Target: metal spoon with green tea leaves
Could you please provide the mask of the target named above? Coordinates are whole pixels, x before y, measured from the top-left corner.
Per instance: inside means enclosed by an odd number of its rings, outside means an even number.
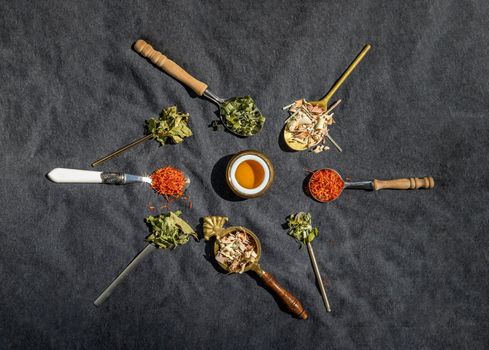
[[[189,114],[178,111],[176,106],[174,106],[163,109],[159,118],[152,118],[146,121],[146,135],[97,160],[90,165],[93,167],[99,165],[106,161],[115,157],[133,147],[148,140],[153,139],[157,141],[162,145],[169,144],[169,143],[176,144],[183,142],[185,138],[192,136],[192,132],[188,125]]]
[[[176,211],[154,217],[149,215],[145,220],[149,227],[151,232],[146,239],[147,245],[127,266],[97,298],[93,303],[97,306],[102,305],[108,298],[112,294],[114,290],[141,261],[150,253],[158,249],[175,249],[176,247],[187,244],[191,235],[196,241],[199,237],[189,224],[179,217],[182,212]]]
[[[209,90],[208,85],[196,79],[174,62],[160,52],[155,50],[150,44],[140,39],[134,45],[135,51],[151,61],[155,65],[160,68],[168,74],[190,88],[199,96],[203,96],[215,103],[219,106],[219,116],[224,126],[233,134],[244,137],[255,135],[261,130],[265,121],[265,118],[256,106],[254,100],[249,96],[224,99]]]
[[[310,213],[300,212],[299,213],[290,215],[287,219],[289,229],[288,234],[296,239],[301,244],[299,245],[305,244],[307,247],[311,262],[321,294],[327,312],[331,312],[329,301],[325,289],[320,273],[315,256],[311,243],[318,234],[318,230],[317,227],[312,228],[312,217]]]

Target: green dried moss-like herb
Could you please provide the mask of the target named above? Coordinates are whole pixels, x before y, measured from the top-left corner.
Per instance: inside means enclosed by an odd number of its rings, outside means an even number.
[[[191,227],[179,218],[181,211],[177,211],[157,216],[148,216],[145,220],[151,231],[150,235],[145,239],[149,242],[161,249],[175,249],[177,246],[187,244],[190,236],[191,236],[198,240],[198,236]]]
[[[288,234],[296,239],[301,245],[304,244],[311,243],[318,234],[318,230],[317,227],[312,228],[312,214],[304,212],[298,212],[300,213],[290,215],[287,219],[289,229]]]
[[[239,135],[248,136],[254,135],[260,131],[265,121],[265,117],[260,112],[256,106],[254,101],[249,95],[244,97],[240,97],[230,100],[225,101],[221,106],[220,113],[223,121],[228,128]]]
[[[176,106],[174,106],[163,109],[158,119],[152,118],[146,121],[146,126],[147,132],[153,136],[153,138],[161,144],[165,144],[172,143],[177,144],[183,142],[184,138],[192,136],[192,132],[188,125],[189,113],[178,112]]]

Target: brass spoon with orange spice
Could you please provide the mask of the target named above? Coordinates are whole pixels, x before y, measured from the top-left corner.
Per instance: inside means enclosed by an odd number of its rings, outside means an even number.
[[[433,188],[435,183],[433,177],[415,178],[406,178],[387,180],[379,180],[375,179],[370,181],[350,182],[344,181],[338,172],[333,169],[326,168],[317,170],[313,172],[308,182],[308,190],[311,196],[316,200],[320,202],[329,202],[337,199],[345,188],[354,189],[374,190],[375,191],[383,189],[410,190],[423,188],[428,189]]]

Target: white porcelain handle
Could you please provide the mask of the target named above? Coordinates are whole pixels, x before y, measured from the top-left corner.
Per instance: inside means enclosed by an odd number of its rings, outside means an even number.
[[[102,172],[96,171],[91,171],[74,169],[60,168],[55,168],[48,173],[48,178],[52,181],[56,183],[104,183],[101,176]]]

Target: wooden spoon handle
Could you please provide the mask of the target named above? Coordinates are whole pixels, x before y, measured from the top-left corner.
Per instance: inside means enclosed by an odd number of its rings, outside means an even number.
[[[265,285],[275,292],[277,296],[281,299],[283,303],[293,315],[302,319],[308,319],[308,313],[304,309],[300,301],[287,290],[278,283],[274,276],[267,272],[263,271],[263,273],[259,274],[260,278],[261,278]]]
[[[373,180],[373,190],[389,189],[408,190],[424,188],[429,189],[434,187],[435,183],[433,177],[426,177],[422,178],[408,178],[388,180]]]
[[[158,67],[193,90],[197,95],[202,96],[207,88],[208,85],[200,81],[192,76],[177,64],[155,49],[149,44],[140,38],[134,45],[134,50],[144,57],[147,58]]]

